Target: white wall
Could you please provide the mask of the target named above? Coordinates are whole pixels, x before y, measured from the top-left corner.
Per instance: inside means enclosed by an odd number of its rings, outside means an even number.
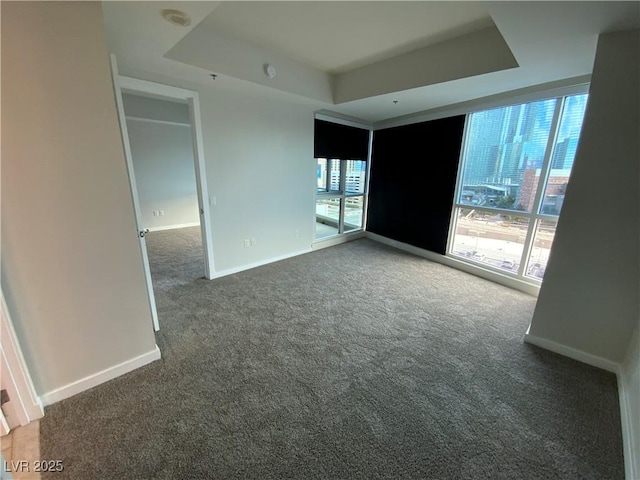
[[[38,393],[47,393],[154,350],[155,344],[142,264],[112,86],[102,21],[101,4],[96,2],[2,2],[2,128],[2,286],[18,337]]]
[[[623,434],[625,446],[625,462],[626,478],[630,480],[640,478],[640,325],[638,325],[631,339],[630,346],[622,366],[619,378],[620,386],[620,397],[623,427]]]
[[[127,125],[135,174],[140,209],[144,228],[163,229],[190,224],[199,224],[199,210],[197,197],[195,172],[188,106],[182,104],[129,95],[123,95],[124,108],[127,115]],[[147,119],[184,123],[180,125],[145,120]],[[158,212],[164,215],[153,215]]]
[[[640,146],[638,140],[640,129],[640,74],[639,70],[640,46],[639,30],[601,35],[599,39],[588,103],[579,145],[557,230],[551,255],[530,329],[530,334],[615,363],[622,361],[639,316],[640,214],[639,182]]]
[[[235,92],[220,92],[212,89],[200,92],[207,177],[210,196],[217,200],[211,211],[213,234],[215,268],[218,272],[309,249],[313,240],[315,184],[315,161],[313,157],[313,111],[311,107],[254,96],[242,95]],[[256,238],[256,246],[248,248],[243,247],[243,239]]]
[[[122,93],[125,114],[128,116],[189,124],[190,120],[189,109],[187,104],[182,102],[156,99],[139,95]]]

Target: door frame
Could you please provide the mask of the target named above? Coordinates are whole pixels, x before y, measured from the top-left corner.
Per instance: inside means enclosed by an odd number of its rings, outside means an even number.
[[[160,99],[187,101],[189,109],[192,137],[192,142],[197,192],[202,240],[204,255],[206,279],[214,279],[214,262],[210,208],[205,162],[200,105],[198,92],[181,88],[125,76],[119,75],[120,88],[123,93],[150,95]]]
[[[136,234],[139,240],[149,304],[154,331],[160,330],[155,298],[149,265],[145,236],[148,231],[141,223],[142,218],[140,210],[131,150],[122,97],[123,92],[143,95],[166,100],[181,100],[187,102],[190,116],[195,173],[206,278],[212,279],[215,271],[214,266],[210,206],[206,176],[199,97],[197,92],[157,83],[120,75],[118,71],[116,55],[110,55],[114,93],[132,199],[137,230]]]
[[[12,413],[16,415],[12,421],[18,425],[23,426],[44,416],[44,409],[40,398],[37,394],[15,331],[4,296],[4,292],[0,290],[0,374],[2,378],[2,388],[7,389],[12,407]],[[4,415],[0,409],[0,435],[5,435],[9,433],[10,427]]]

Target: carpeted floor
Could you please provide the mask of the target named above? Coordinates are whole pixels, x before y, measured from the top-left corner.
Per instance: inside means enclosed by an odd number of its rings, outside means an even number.
[[[52,479],[345,479],[399,478],[442,479],[622,479],[624,475],[616,376],[522,343],[536,299],[481,279],[367,240],[358,240],[215,280],[204,280],[198,263],[180,272],[162,265],[193,254],[176,250],[193,231],[178,232],[149,240],[161,329],[156,339],[164,357],[155,363],[47,408],[41,424],[42,458],[64,460],[65,472],[46,476]],[[175,279],[160,278],[171,270]]]
[[[147,250],[154,291],[157,295],[168,292],[173,288],[186,284],[205,275],[204,258],[200,226],[172,230],[151,232],[146,235]]]

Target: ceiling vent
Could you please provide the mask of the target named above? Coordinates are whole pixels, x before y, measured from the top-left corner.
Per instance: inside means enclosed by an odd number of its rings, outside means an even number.
[[[161,12],[164,19],[168,22],[176,26],[185,27],[191,25],[191,20],[189,16],[185,13],[181,11],[172,9],[166,9]]]

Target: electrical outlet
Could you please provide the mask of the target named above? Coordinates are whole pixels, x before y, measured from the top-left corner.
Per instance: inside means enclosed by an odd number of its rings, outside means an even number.
[[[156,210],[153,211],[153,216],[158,216],[158,211]]]
[[[256,238],[251,238],[250,241],[250,246],[255,246],[256,244]]]
[[[160,216],[164,216],[165,215],[165,211],[164,210],[160,210],[159,213]]]
[[[244,239],[243,244],[244,242],[244,248],[246,248],[250,247],[250,240],[248,239]]]

